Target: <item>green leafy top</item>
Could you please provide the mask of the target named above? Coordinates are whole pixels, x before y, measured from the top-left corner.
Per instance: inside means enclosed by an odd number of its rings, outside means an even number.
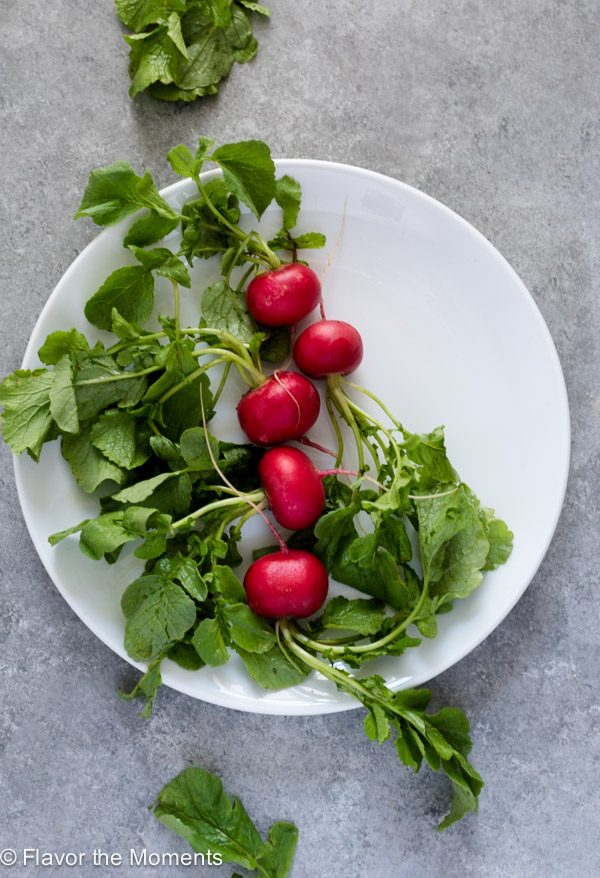
[[[262,878],[287,878],[291,869],[298,838],[298,830],[292,822],[277,822],[271,825],[266,842],[261,836],[237,796],[228,796],[220,779],[215,775],[196,767],[189,767],[172,780],[161,790],[153,807],[154,814],[160,822],[188,841],[193,850],[200,853],[218,855],[221,862],[234,863]]]
[[[134,32],[124,37],[130,48],[129,69],[131,80],[130,95],[134,97],[146,89],[155,98],[173,101],[180,100],[188,102],[203,96],[216,94],[219,82],[229,74],[234,62],[245,63],[253,59],[258,49],[258,44],[253,34],[250,13],[269,17],[268,8],[251,0],[115,0],[116,11],[123,24]]]
[[[160,195],[148,171],[142,177],[138,176],[127,162],[119,161],[104,168],[92,171],[79,209],[75,217],[90,216],[97,225],[104,226],[118,222],[133,212],[143,207],[151,209],[158,215],[166,219],[176,218],[176,214]]]

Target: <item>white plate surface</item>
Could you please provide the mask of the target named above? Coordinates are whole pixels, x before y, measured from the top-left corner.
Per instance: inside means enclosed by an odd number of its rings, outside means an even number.
[[[569,466],[569,411],[563,375],[550,334],[530,294],[507,262],[479,232],[445,206],[407,185],[364,169],[318,161],[280,160],[277,171],[294,175],[302,183],[303,201],[299,230],[322,230],[328,237],[327,249],[305,254],[323,277],[327,316],[353,322],[364,336],[365,360],[354,378],[384,398],[409,430],[426,431],[445,423],[450,459],[486,505],[494,507],[515,533],[515,548],[507,565],[487,575],[481,588],[440,620],[438,637],[401,657],[381,659],[369,669],[382,674],[393,689],[419,685],[448,668],[476,647],[504,618],[530,583],[550,543],[562,507]],[[17,484],[24,516],[36,549],[54,584],[79,617],[104,643],[125,659],[119,595],[142,567],[129,551],[114,567],[85,558],[73,537],[51,549],[47,536],[97,512],[97,501],[79,492],[55,442],[45,447],[39,465],[24,456],[15,461]],[[236,655],[225,666],[188,673],[171,662],[163,663],[164,683],[197,698],[236,709],[275,714],[316,714],[350,709],[358,704],[316,674],[301,686],[278,692],[264,692],[248,678]],[[104,336],[86,322],[82,307],[110,271],[130,261],[121,243],[128,221],[102,232],[73,263],[51,295],[35,327],[23,363],[29,369],[39,364],[36,353],[50,331],[75,325],[92,339]],[[198,320],[200,290],[219,275],[215,260],[194,267],[192,293],[185,293],[184,319]],[[162,192],[178,208],[195,193],[191,181],[180,181]],[[221,438],[243,439],[232,415],[219,414],[212,425]],[[279,211],[269,209],[260,227],[271,233],[278,227]],[[157,287],[158,309],[171,313],[167,284]],[[247,544],[268,544],[264,529],[255,523]],[[325,421],[312,434],[326,444],[332,441]],[[232,387],[229,398],[232,412],[239,391]],[[177,231],[166,240],[166,246],[177,247]]]

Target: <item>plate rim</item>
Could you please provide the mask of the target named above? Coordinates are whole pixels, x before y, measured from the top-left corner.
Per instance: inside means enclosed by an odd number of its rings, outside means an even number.
[[[426,673],[411,678],[409,686],[413,688],[434,679],[473,652],[506,618],[521,598],[537,573],[554,537],[563,510],[570,469],[571,449],[571,420],[566,382],[556,346],[539,307],[529,290],[516,271],[489,239],[466,219],[442,202],[411,185],[388,175],[359,166],[340,162],[317,159],[274,158],[277,171],[289,168],[317,169],[346,173],[391,185],[447,215],[483,246],[499,265],[511,275],[540,330],[552,363],[560,413],[559,419],[563,429],[564,457],[559,473],[553,477],[560,482],[557,503],[543,548],[530,566],[531,571],[499,619],[482,629],[476,641],[437,668],[433,675]],[[162,684],[197,700],[244,712],[281,716],[322,715],[361,708],[361,704],[346,694],[337,692],[337,701],[327,702],[312,701],[290,704],[245,696],[233,705],[228,696],[216,689],[209,697],[201,696],[183,683],[168,681],[169,671],[165,669]],[[29,517],[21,466],[21,456],[13,456],[13,468],[20,507],[31,540],[48,577],[71,610],[104,645],[138,670],[144,671],[147,665],[132,660],[122,647],[116,648],[101,635],[95,621],[78,611],[68,598],[66,592],[49,571]],[[41,310],[31,331],[20,369],[31,368],[37,355],[33,341],[36,329],[80,262],[101,237],[117,227],[118,223],[100,230],[72,261],[57,282]],[[184,177],[160,189],[160,194],[167,200],[190,186],[191,180]],[[221,175],[219,169],[211,169],[200,174],[204,182]],[[136,211],[120,222],[128,222],[142,211]],[[401,684],[390,687],[396,690],[403,688]]]

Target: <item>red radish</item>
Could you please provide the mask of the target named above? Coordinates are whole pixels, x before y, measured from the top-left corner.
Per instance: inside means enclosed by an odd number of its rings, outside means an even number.
[[[257,276],[252,280],[247,289],[247,301],[248,309],[257,322],[271,327],[293,325],[306,316],[316,307],[321,295],[321,287],[318,277],[308,266],[301,263],[291,263]]]
[[[259,477],[273,514],[278,523],[284,527],[294,530],[299,530],[310,526],[315,523],[322,513],[325,505],[325,493],[321,476],[309,457],[301,450],[288,446],[283,446],[268,450],[260,460],[258,468]]]
[[[347,375],[357,368],[363,358],[363,348],[361,336],[353,326],[343,321],[329,320],[322,320],[307,327],[300,335],[294,347],[294,359],[301,371],[314,378],[320,378],[335,374]]]
[[[245,394],[240,401],[237,408],[238,418],[241,426],[252,443],[259,445],[273,445],[301,437],[315,422],[319,414],[320,406],[320,397],[314,385],[305,377],[295,372],[282,371],[275,373],[261,385]]]
[[[256,614],[273,619],[292,617],[303,618],[318,611],[326,599],[328,590],[328,575],[325,567],[315,555],[303,550],[284,550],[265,555],[251,564],[244,579],[244,585],[249,605]]]

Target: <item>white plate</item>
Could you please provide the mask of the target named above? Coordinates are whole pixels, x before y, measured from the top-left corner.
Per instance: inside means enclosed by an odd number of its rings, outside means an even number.
[[[550,543],[563,502],[569,463],[569,414],[564,380],[551,336],[531,296],[513,270],[488,241],[455,213],[413,188],[370,171],[332,163],[301,160],[281,160],[277,169],[298,178],[304,191],[300,230],[321,230],[328,236],[328,249],[307,254],[316,270],[322,273],[331,255],[324,286],[327,316],[352,321],[364,336],[365,358],[355,380],[375,390],[410,429],[423,432],[445,423],[450,459],[486,505],[493,506],[515,533],[515,548],[508,564],[486,576],[481,588],[440,620],[438,637],[396,659],[386,658],[371,666],[395,689],[421,684],[453,665],[482,641],[509,612],[532,579]],[[19,495],[29,532],[46,570],[69,605],[100,639],[125,660],[119,594],[142,566],[129,553],[114,567],[85,558],[73,537],[53,549],[47,544],[47,536],[97,512],[97,502],[79,491],[54,442],[45,447],[39,465],[23,455],[15,464]],[[275,714],[318,714],[349,709],[357,703],[314,674],[304,685],[278,692],[264,692],[250,680],[235,655],[227,665],[191,673],[165,661],[163,675],[166,684],[197,698],[236,709]],[[28,344],[23,366],[30,368],[39,364],[36,353],[49,332],[74,325],[93,339],[103,335],[84,321],[83,305],[109,272],[129,261],[121,242],[128,221],[101,233],[71,265],[47,302]],[[198,319],[198,292],[218,274],[213,260],[195,267],[193,293],[186,295],[184,319]],[[194,195],[192,182],[182,180],[162,193],[176,207]],[[217,435],[242,439],[232,415],[215,420]],[[164,312],[171,310],[167,285],[159,288],[158,305]],[[275,231],[280,212],[269,210],[261,227]],[[257,544],[269,543],[259,524],[249,536]],[[324,442],[331,441],[326,423],[313,433]],[[166,246],[177,245],[177,233],[171,234]],[[238,391],[231,389],[232,410]],[[343,234],[336,247],[345,210]]]

